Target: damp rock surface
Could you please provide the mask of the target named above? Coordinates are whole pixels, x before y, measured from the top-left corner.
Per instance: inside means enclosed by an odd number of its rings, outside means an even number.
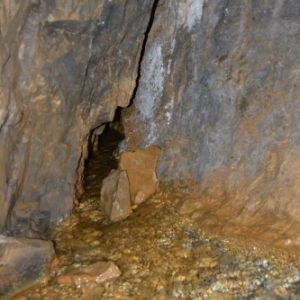
[[[115,264],[111,262],[102,261],[89,265],[70,268],[66,270],[66,272],[61,275],[56,279],[59,284],[72,285],[76,285],[77,288],[81,288],[83,286],[89,286],[92,282],[97,284],[114,279],[120,276],[121,272]]]
[[[104,159],[109,166],[118,164],[100,139],[101,151],[91,159],[98,164],[90,164],[86,177],[86,191],[82,200],[73,215],[65,220],[57,227],[53,228],[51,237],[55,242],[59,263],[52,270],[48,284],[36,286],[18,295],[28,300],[103,299],[235,299],[299,299],[300,265],[298,250],[294,252],[274,247],[270,239],[289,232],[282,233],[283,223],[276,230],[270,226],[278,220],[264,218],[264,224],[259,219],[249,218],[254,223],[243,224],[244,229],[249,228],[243,235],[236,234],[240,224],[231,224],[230,212],[235,211],[221,203],[207,201],[188,186],[182,186],[175,190],[166,186],[161,188],[156,194],[138,206],[127,219],[114,223],[108,222],[99,205],[99,182],[95,178],[103,176],[100,166]],[[94,266],[104,261],[113,263],[121,272],[120,276],[103,283],[96,283],[88,273]],[[273,234],[259,240],[249,234],[255,231],[255,219],[262,231],[268,229]],[[79,287],[72,278],[79,271],[80,277],[90,279]],[[292,238],[292,233],[281,237]],[[192,203],[190,210],[186,208]],[[225,234],[222,228],[227,228]]]
[[[132,150],[155,144],[161,147],[162,153],[158,163],[158,180],[168,182],[190,180],[201,185],[203,194],[214,198],[218,197],[224,201],[230,197],[248,204],[246,210],[251,214],[263,214],[268,210],[281,217],[288,215],[292,221],[299,220],[300,212],[299,198],[300,194],[299,183],[300,170],[298,166],[300,161],[299,82],[299,73],[300,59],[298,54],[300,22],[295,16],[299,11],[299,0],[279,1],[259,1],[221,0],[213,1],[193,0],[173,2],[175,1],[159,1],[141,65],[139,85],[132,106],[125,110],[123,117],[125,128],[127,149]]]
[[[24,293],[28,299],[34,300],[41,299],[82,299],[87,295],[93,299],[138,299],[278,299],[299,299],[300,266],[299,260],[292,257],[286,251],[267,246],[263,243],[251,239],[228,237],[212,234],[206,229],[205,224],[196,223],[189,217],[185,215],[180,215],[171,209],[174,199],[161,192],[139,206],[132,215],[125,220],[112,224],[106,224],[104,215],[100,212],[93,210],[87,201],[76,214],[63,222],[53,233],[60,259],[60,264],[52,281],[47,285],[36,287]],[[111,261],[119,268],[122,274],[112,281],[95,285],[88,283],[76,288],[76,284],[64,283],[58,283],[55,276],[65,273],[67,268],[80,268],[94,263],[100,260]]]

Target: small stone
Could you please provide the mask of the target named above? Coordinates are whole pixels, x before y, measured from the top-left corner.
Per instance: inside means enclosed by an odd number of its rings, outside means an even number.
[[[108,281],[116,278],[120,276],[121,272],[115,264],[111,262],[105,262],[101,261],[91,265],[70,268],[62,275],[57,278],[57,282],[60,284],[69,285],[76,285],[77,288],[79,288],[86,284],[93,283],[100,283]]]
[[[132,213],[130,196],[129,183],[126,171],[116,170],[112,170],[108,177],[104,179],[101,191],[101,196],[100,205],[102,210],[106,216],[111,221],[117,221],[125,218]]]
[[[288,293],[287,289],[281,286],[277,287],[274,289],[275,294],[280,297],[283,298],[285,298],[286,297]]]
[[[119,168],[122,170],[126,170],[127,172],[130,184],[130,189],[131,197],[133,204],[138,204],[144,201],[154,193],[156,189],[156,184],[157,180],[156,173],[156,167],[158,158],[162,150],[157,146],[151,146],[144,149],[139,149],[134,152],[126,152],[121,155],[119,163]]]
[[[100,299],[105,289],[104,288],[104,287],[98,284],[94,283],[90,283],[88,284],[83,286],[82,289],[82,293],[81,300],[87,300],[96,299]]]
[[[100,241],[96,240],[94,241],[93,241],[90,243],[92,247],[93,246],[99,246],[100,245]]]
[[[174,249],[174,255],[177,257],[184,258],[188,258],[191,254],[191,248],[183,248],[181,247],[179,248],[180,247]]]
[[[211,291],[215,292],[226,293],[230,292],[234,290],[238,289],[239,285],[238,281],[231,279],[223,278],[225,279],[221,279],[211,284],[210,287]]]
[[[200,261],[198,266],[201,268],[213,268],[218,265],[218,262],[216,258],[208,257],[202,257]]]
[[[184,214],[193,213],[201,209],[203,205],[199,199],[186,199],[179,201],[179,202],[176,207],[176,212],[179,214]],[[202,214],[204,213],[200,211],[200,216],[204,215]]]

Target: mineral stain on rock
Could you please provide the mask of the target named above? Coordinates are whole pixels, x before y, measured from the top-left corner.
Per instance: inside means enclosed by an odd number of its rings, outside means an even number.
[[[264,243],[249,238],[249,234],[242,236],[234,235],[233,228],[225,238],[218,226],[230,224],[230,219],[224,214],[227,210],[202,200],[202,206],[191,205],[192,210],[186,210],[186,202],[200,201],[198,191],[185,186],[176,189],[163,186],[151,197],[139,205],[130,216],[119,222],[108,222],[104,210],[100,209],[100,192],[101,182],[107,174],[103,175],[100,166],[105,162],[107,167],[116,167],[118,163],[112,153],[121,139],[113,139],[122,136],[112,131],[112,136],[106,133],[99,139],[99,152],[93,154],[91,161],[98,161],[86,170],[86,191],[82,200],[73,215],[54,228],[52,233],[59,259],[59,265],[52,269],[52,276],[47,284],[40,285],[19,294],[27,300],[50,299],[220,299],[254,298],[259,299],[274,299],[281,297],[288,299],[297,299],[300,295],[298,284],[300,280],[300,263],[298,255],[294,256],[283,250],[277,249]]]
[[[23,299],[219,299],[246,298],[269,299],[299,299],[299,180],[300,176],[299,99],[299,1],[188,0],[184,1],[156,0],[133,1],[14,1],[2,0],[0,7],[0,187],[0,232],[34,238],[52,236],[60,262],[52,270],[49,283],[37,286],[23,293]],[[131,215],[116,215],[105,205],[100,209],[100,180],[109,176],[112,153],[101,162],[102,150],[90,160],[97,163],[85,178],[85,191],[83,195],[83,171],[89,148],[90,132],[101,134],[103,124],[113,120],[117,105],[125,108],[122,115],[126,138],[121,147],[125,155],[139,155],[154,145],[161,149],[155,176],[146,159],[131,173],[132,161],[126,165],[131,201],[139,205]],[[118,268],[122,274],[105,283],[96,282],[99,275],[106,273],[103,263],[110,270]],[[121,204],[118,177],[107,203]],[[7,247],[3,247],[1,273],[5,275],[5,268],[18,266],[5,261]],[[4,294],[11,283],[2,275],[1,285]],[[151,186],[151,193],[141,183],[143,174]],[[23,280],[14,271],[9,280]],[[28,270],[37,268],[25,264],[25,275]],[[73,214],[67,218],[80,196]],[[154,192],[157,178],[160,188]],[[58,228],[53,225],[64,220]]]

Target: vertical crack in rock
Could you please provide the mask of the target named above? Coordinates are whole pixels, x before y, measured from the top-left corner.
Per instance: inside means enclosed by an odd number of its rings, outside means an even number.
[[[96,84],[101,87],[93,88],[93,81],[95,69],[95,61],[101,57],[97,44],[99,41],[99,32],[101,32],[107,37],[103,42],[103,50],[108,57],[114,57],[114,59],[120,60],[119,56],[127,48],[130,41],[126,30],[121,30],[114,34],[114,24],[119,17],[114,11],[118,9],[110,4],[106,5],[103,10],[94,22],[90,24],[88,30],[91,34],[89,42],[89,51],[85,67],[83,79],[80,92],[80,96],[81,100],[85,115],[94,115],[93,122],[89,124],[92,130],[102,125],[103,123],[112,121],[111,115],[107,118],[103,119],[103,112],[100,112],[100,116],[96,117],[97,113],[95,107],[93,99],[96,94],[102,99],[102,103],[108,100],[112,103],[117,99],[116,105],[120,107],[126,107],[132,103],[137,89],[140,76],[140,70],[147,41],[153,22],[155,13],[159,0],[150,0],[147,5],[146,18],[143,29],[140,32],[141,40],[137,43],[138,49],[136,53],[135,66],[131,70],[134,75],[130,78],[128,71],[126,76],[118,77],[117,84],[114,73],[119,73],[112,69],[116,66],[110,64],[108,59],[99,63],[109,79],[102,78],[101,82]],[[86,157],[88,147],[82,146],[81,151],[82,151],[76,171],[77,177],[74,187],[76,200],[80,198],[82,194],[83,188],[82,174],[83,170],[83,162]],[[128,14],[126,17],[126,10],[130,10],[132,3],[126,0],[119,22],[121,24],[128,22]],[[105,85],[109,86],[110,92],[105,91]],[[125,64],[124,69],[131,68]],[[134,39],[130,42],[137,42]],[[111,107],[111,112],[115,110]],[[114,39],[110,38],[114,35]]]
[[[147,42],[148,38],[150,32],[154,21],[156,9],[158,5],[159,1],[160,0],[154,0],[150,15],[150,17],[148,25],[144,35],[144,39],[142,45],[140,57],[138,65],[138,70],[137,75],[135,88],[134,88],[132,96],[130,100],[129,107],[133,102],[133,101],[135,98],[138,88],[141,75],[141,64],[143,60],[145,52]]]

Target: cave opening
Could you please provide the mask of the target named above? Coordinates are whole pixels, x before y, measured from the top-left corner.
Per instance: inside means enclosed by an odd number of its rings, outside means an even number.
[[[115,116],[112,122],[105,123],[91,131],[88,141],[88,156],[85,161],[84,166],[84,191],[79,201],[81,202],[90,201],[94,201],[99,202],[100,196],[101,185],[103,181],[113,169],[118,169],[118,146],[125,137],[121,119],[122,108],[118,107],[116,110]]]
[[[38,284],[21,295],[25,300],[78,299],[300,299],[299,223],[297,219],[297,179],[298,152],[290,144],[299,146],[297,126],[289,126],[293,108],[294,96],[284,94],[290,87],[281,76],[284,66],[289,66],[284,72],[294,74],[288,80],[297,80],[296,71],[286,56],[265,57],[270,51],[265,51],[265,35],[258,34],[275,15],[266,14],[261,18],[253,17],[266,3],[247,7],[247,13],[239,13],[246,8],[237,1],[223,1],[222,5],[202,0],[186,0],[178,4],[168,1],[152,0],[136,7],[137,1],[108,1],[100,8],[99,19],[89,22],[77,21],[73,12],[68,22],[49,17],[46,23],[53,44],[66,42],[56,40],[63,31],[70,48],[87,40],[82,56],[78,50],[50,54],[59,60],[48,66],[56,78],[58,72],[63,74],[55,88],[60,87],[68,97],[48,101],[43,90],[33,99],[28,99],[28,111],[44,112],[41,123],[31,119],[30,126],[35,127],[31,140],[24,137],[20,142],[20,151],[12,154],[15,158],[26,150],[25,163],[20,172],[25,174],[28,166],[32,165],[44,172],[28,172],[28,178],[17,180],[16,197],[28,186],[30,191],[16,201],[14,222],[24,219],[34,229],[36,225],[34,216],[39,216],[39,210],[58,217],[71,210],[69,186],[74,186],[71,174],[65,174],[67,162],[70,170],[82,168],[84,156],[88,153],[83,172],[85,186],[81,197],[71,214],[50,231],[58,261],[53,266],[47,283]],[[111,123],[112,107],[119,101],[131,105],[126,130],[135,151],[119,152],[118,145],[125,138],[121,120],[122,108],[118,108]],[[276,39],[270,34],[269,50],[286,34],[275,18]],[[265,11],[276,11],[287,23],[291,9],[285,4]],[[81,90],[78,108],[71,108],[68,83],[71,91]],[[63,123],[72,134],[55,135],[58,131],[47,125],[48,131],[42,130],[47,122],[60,128]],[[143,24],[136,21],[151,1],[141,35],[134,33]],[[3,269],[0,260],[0,296],[9,273]],[[123,101],[118,93],[126,96],[132,92],[132,97]],[[21,251],[11,245],[19,261]],[[89,125],[98,124],[91,131],[87,142]],[[65,117],[69,109],[77,115]],[[48,145],[48,139],[61,144]],[[6,249],[0,245],[0,258]],[[158,157],[160,175],[156,175]],[[133,49],[138,40],[140,50]],[[18,58],[24,56],[22,46]],[[4,72],[11,64],[4,64]],[[38,194],[38,201],[30,197]],[[137,104],[132,102],[137,98],[141,101]],[[29,113],[30,119],[38,114]],[[79,89],[73,86],[80,81]],[[288,104],[281,99],[290,99]],[[59,119],[67,119],[66,124]]]

